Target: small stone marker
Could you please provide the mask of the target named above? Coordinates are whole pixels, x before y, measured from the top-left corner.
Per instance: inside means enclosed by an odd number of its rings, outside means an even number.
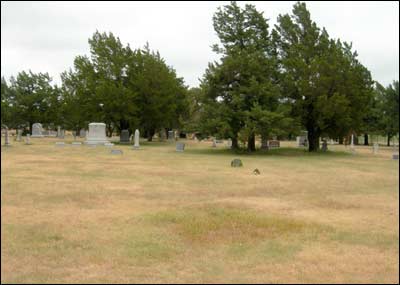
[[[176,145],[176,151],[179,152],[183,152],[185,147],[185,144],[181,142],[177,142]]]
[[[30,141],[30,134],[27,134],[25,141],[26,146],[27,145],[30,145],[31,144]]]
[[[212,147],[216,148],[214,147],[217,147],[216,142],[215,138],[214,140],[213,138]]]
[[[235,159],[231,161],[231,167],[242,167],[243,165],[242,161],[239,159]]]
[[[72,145],[75,146],[79,146],[83,144],[80,142],[72,142],[71,146]]]
[[[72,131],[72,134],[74,138],[75,141],[76,139],[76,131]]]
[[[112,143],[104,143],[104,146],[110,147],[115,145]]]
[[[123,151],[118,149],[112,149],[111,152],[111,154],[118,154],[122,155],[123,153]]]
[[[253,172],[253,174],[258,175],[260,175],[260,171],[256,168]]]
[[[395,160],[399,160],[399,154],[397,153],[398,154],[395,153],[393,154],[392,155],[392,159]]]
[[[65,146],[65,142],[56,142],[55,145],[58,146]]]
[[[139,149],[140,146],[139,141],[140,133],[138,129],[135,130],[134,141],[134,147],[132,148],[136,149]]]

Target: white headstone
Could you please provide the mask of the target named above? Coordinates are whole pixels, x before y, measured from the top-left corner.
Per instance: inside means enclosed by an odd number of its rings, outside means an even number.
[[[29,145],[30,145],[30,134],[27,134],[26,139],[26,144]]]
[[[103,123],[98,123],[94,122],[89,124],[89,131],[87,135],[87,140],[84,142],[87,144],[102,144],[109,143],[109,142],[106,137],[106,130],[105,132],[106,125]]]
[[[216,139],[214,138],[212,142],[212,147],[216,147],[217,146],[216,143]]]
[[[374,143],[373,146],[373,154],[377,154],[379,149],[379,144],[378,143]]]
[[[30,137],[44,137],[43,132],[43,128],[41,124],[40,123],[36,123],[32,125],[32,136]]]
[[[136,149],[140,147],[139,142],[139,136],[140,134],[138,129],[135,130],[134,139],[134,148],[136,148]]]

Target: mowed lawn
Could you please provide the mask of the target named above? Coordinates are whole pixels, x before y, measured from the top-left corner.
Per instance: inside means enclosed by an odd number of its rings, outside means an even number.
[[[357,153],[353,156],[342,146],[331,146],[328,153],[310,154],[294,147],[294,142],[283,142],[281,149],[271,151],[267,154],[234,154],[222,144],[213,149],[210,142],[186,141],[185,153],[177,153],[173,143],[142,143],[140,150],[133,150],[131,146],[116,145],[112,148],[123,150],[123,155],[112,155],[108,147],[68,146],[60,147],[54,145],[57,139],[31,139],[32,145],[12,141],[12,147],[1,148],[1,281],[5,283],[264,283],[399,283],[399,162],[391,159],[392,149],[381,147],[378,155],[373,155],[371,147],[357,146]],[[241,168],[231,168],[230,163],[233,158],[240,158],[245,165]],[[260,176],[252,173],[254,168],[259,168]]]

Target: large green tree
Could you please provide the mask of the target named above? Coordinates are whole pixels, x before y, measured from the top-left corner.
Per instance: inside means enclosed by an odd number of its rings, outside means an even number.
[[[340,137],[351,131],[355,132],[361,129],[363,120],[372,92],[372,81],[370,73],[357,59],[357,53],[351,51],[351,45],[330,39],[326,30],[318,28],[317,24],[311,20],[310,14],[306,7],[305,3],[296,3],[293,8],[293,15],[279,15],[276,30],[279,35],[277,42],[282,72],[282,83],[283,93],[292,104],[293,108],[293,116],[299,120],[308,131],[309,151],[315,151],[319,149],[319,140],[322,135],[328,135],[332,137]]]
[[[235,1],[230,4],[219,8],[213,18],[214,28],[222,44],[213,46],[213,50],[222,56],[220,62],[210,63],[204,75],[201,86],[204,92],[203,104],[204,108],[202,124],[204,130],[210,133],[232,138],[232,148],[238,148],[238,133],[243,132],[247,138],[247,146],[249,151],[255,151],[255,136],[257,132],[265,135],[264,131],[260,131],[260,127],[264,130],[269,129],[273,123],[279,121],[277,112],[279,104],[280,89],[275,83],[277,76],[277,66],[276,53],[268,28],[268,24],[262,13],[256,10],[255,6],[246,4],[244,8],[239,7]],[[260,125],[260,120],[264,121]]]
[[[11,101],[13,108],[12,116],[11,120],[19,125],[14,127],[24,126],[25,125],[29,127],[30,132],[32,132],[32,125],[37,122],[47,125],[51,124],[57,119],[58,103],[59,98],[58,88],[52,86],[51,83],[52,80],[48,73],[36,73],[23,71],[18,74],[16,78],[12,77],[10,79],[10,88],[13,95]]]

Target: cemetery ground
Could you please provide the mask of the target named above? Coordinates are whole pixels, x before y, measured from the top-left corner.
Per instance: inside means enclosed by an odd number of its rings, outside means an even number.
[[[272,150],[266,154],[235,154],[221,144],[211,149],[211,142],[186,141],[185,152],[176,152],[174,143],[142,142],[139,150],[133,150],[131,145],[116,145],[111,148],[124,150],[122,155],[112,155],[106,146],[55,146],[56,138],[31,138],[32,145],[11,141],[12,147],[1,147],[1,281],[5,283],[171,283],[230,283],[311,283],[326,282],[349,283],[399,283],[399,162],[391,159],[392,148],[381,147],[375,156],[370,147],[356,146],[357,154],[351,155],[342,145],[330,146],[327,153],[310,154],[294,146],[295,142],[281,142],[282,148]],[[232,168],[230,163],[233,158],[241,158],[244,167]],[[253,175],[254,168],[259,168],[260,175]]]

